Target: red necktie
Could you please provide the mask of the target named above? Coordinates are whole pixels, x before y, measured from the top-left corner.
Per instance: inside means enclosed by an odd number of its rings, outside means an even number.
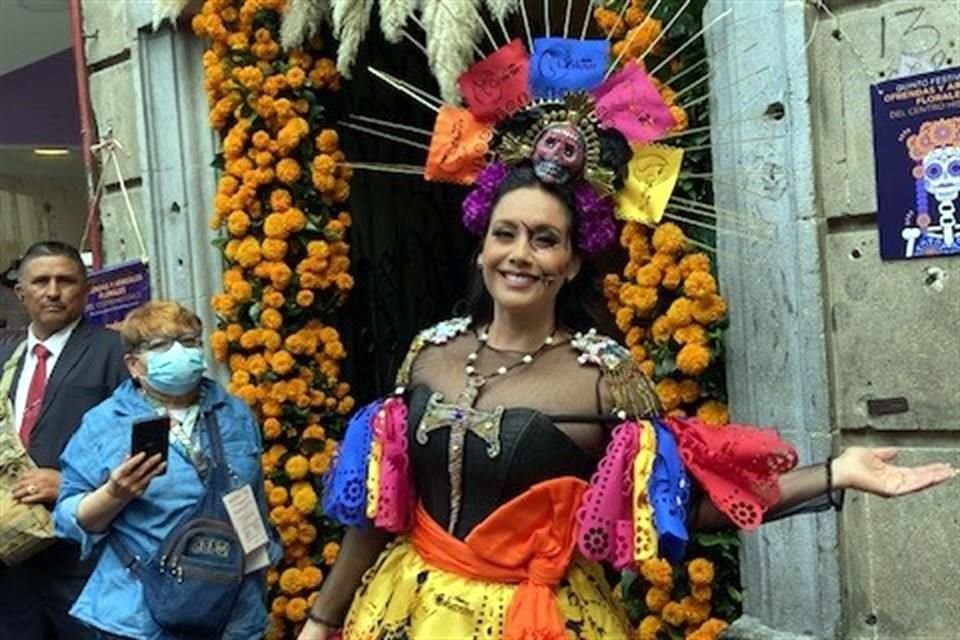
[[[20,436],[25,448],[29,446],[30,437],[39,417],[43,403],[47,377],[47,360],[51,353],[46,347],[38,343],[33,348],[33,352],[36,359],[36,363],[30,383],[24,412],[20,428]]]

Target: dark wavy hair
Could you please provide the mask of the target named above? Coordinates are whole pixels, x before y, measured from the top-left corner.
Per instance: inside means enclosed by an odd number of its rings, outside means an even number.
[[[573,331],[585,331],[594,327],[609,335],[614,329],[613,322],[603,302],[600,273],[592,261],[581,255],[582,263],[578,275],[570,281],[564,283],[558,295],[555,312],[557,325]],[[500,185],[493,202],[494,208],[503,196],[517,189],[528,187],[537,187],[552,195],[563,204],[570,224],[572,246],[576,247],[576,226],[574,218],[574,197],[572,189],[563,185],[545,184],[538,179],[531,166],[522,165],[513,169]],[[466,298],[461,307],[465,313],[471,316],[474,326],[487,325],[493,318],[493,301],[476,266],[476,260],[482,248],[483,237],[472,255],[468,270],[470,274]]]

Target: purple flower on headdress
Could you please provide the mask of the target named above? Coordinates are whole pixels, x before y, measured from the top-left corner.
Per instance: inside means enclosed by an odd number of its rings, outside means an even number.
[[[611,198],[602,196],[586,181],[582,181],[577,184],[574,194],[577,210],[577,222],[578,246],[583,253],[590,256],[598,254],[613,244],[616,239],[616,227],[614,221],[614,205]]]
[[[467,230],[478,236],[482,236],[485,232],[491,216],[494,200],[498,189],[509,173],[509,169],[504,163],[492,162],[480,172],[476,179],[474,187],[464,200],[462,206],[462,221]]]
[[[601,196],[587,181],[580,181],[573,190],[576,209],[575,216],[578,240],[577,247],[583,253],[590,256],[596,255],[613,244],[616,239],[616,227],[614,221],[614,205],[611,198]],[[467,230],[477,236],[482,236],[485,232],[491,217],[494,199],[500,186],[509,174],[510,168],[501,162],[492,162],[480,172],[472,190],[463,201],[462,210],[462,221]]]

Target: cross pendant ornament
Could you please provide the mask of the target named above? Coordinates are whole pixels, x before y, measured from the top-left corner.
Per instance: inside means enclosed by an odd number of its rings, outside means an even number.
[[[423,417],[416,431],[416,441],[421,445],[427,445],[429,435],[432,431],[443,428],[449,428],[447,467],[451,488],[448,532],[452,534],[457,524],[462,503],[464,451],[466,442],[466,435],[468,430],[485,442],[487,455],[494,459],[500,452],[500,425],[504,411],[503,407],[499,406],[492,411],[481,411],[456,404],[445,404],[440,393],[434,393],[429,400]],[[468,384],[464,394],[472,386]]]
[[[475,404],[481,388],[486,384],[487,379],[481,375],[471,374],[467,374],[465,387],[458,397],[458,404],[472,408]]]

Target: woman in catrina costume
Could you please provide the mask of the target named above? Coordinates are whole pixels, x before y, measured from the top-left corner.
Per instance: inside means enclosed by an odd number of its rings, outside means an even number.
[[[396,392],[359,410],[349,425],[337,461],[325,484],[324,512],[349,526],[337,563],[327,577],[299,638],[305,640],[329,639],[339,629],[347,639],[417,638],[606,639],[631,636],[627,619],[613,597],[599,562],[623,570],[655,556],[681,561],[690,530],[731,526],[749,529],[784,515],[841,506],[845,488],[889,496],[909,493],[943,482],[957,473],[945,463],[907,469],[889,464],[896,451],[855,447],[826,462],[797,469],[797,453],[772,430],[733,425],[714,430],[695,420],[664,417],[650,382],[617,341],[598,332],[599,287],[590,260],[616,240],[614,209],[634,148],[613,119],[597,111],[603,93],[568,92],[534,102],[495,123],[487,157],[462,208],[465,226],[481,238],[469,300],[470,317],[454,318],[422,331],[414,340],[397,376]],[[615,76],[622,94],[634,79]]]

